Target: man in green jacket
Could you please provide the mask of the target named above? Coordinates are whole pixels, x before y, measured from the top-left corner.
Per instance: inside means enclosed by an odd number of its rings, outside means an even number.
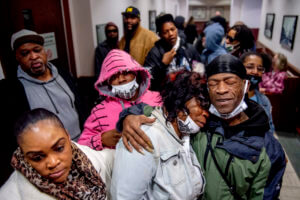
[[[206,68],[206,72],[209,92],[211,103],[210,111],[211,115],[205,128],[193,138],[192,143],[193,148],[202,167],[206,180],[206,186],[203,199],[213,200],[254,199],[278,199],[283,175],[285,168],[285,154],[280,144],[274,137],[270,130],[267,116],[262,107],[245,97],[249,87],[245,68],[240,60],[228,54],[222,55],[213,60]],[[138,128],[140,123],[148,123],[152,121],[143,116],[134,116],[130,115],[122,123],[118,123],[118,126],[123,125],[123,142],[127,145],[128,139],[132,145],[140,151],[140,145],[147,149],[151,148],[151,143],[141,132]],[[125,111],[120,115],[121,119],[128,114],[141,114],[140,110],[148,110],[143,106],[137,107]]]
[[[211,103],[210,112],[212,114],[206,128],[205,133],[198,134],[192,141],[193,148],[205,172],[205,176],[207,183],[204,196],[204,199],[276,199],[279,195],[281,181],[285,167],[285,156],[281,146],[273,136],[269,126],[267,115],[261,107],[253,101],[244,98],[249,86],[245,69],[243,65],[238,59],[228,55],[224,55],[217,58],[208,65],[206,72]]]

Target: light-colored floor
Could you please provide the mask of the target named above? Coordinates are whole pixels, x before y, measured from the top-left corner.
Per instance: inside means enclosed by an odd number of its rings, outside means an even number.
[[[281,191],[280,196],[280,200],[300,200],[300,181],[290,161],[289,163],[288,161],[287,165],[283,179],[283,182]]]

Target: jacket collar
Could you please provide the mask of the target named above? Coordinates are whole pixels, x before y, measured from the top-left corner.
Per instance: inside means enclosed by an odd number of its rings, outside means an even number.
[[[223,149],[229,153],[237,157],[248,160],[254,163],[258,161],[260,153],[264,145],[264,139],[265,135],[269,130],[268,118],[265,113],[263,109],[256,103],[252,101],[247,101],[248,108],[245,112],[249,118],[249,119],[242,123],[235,126],[230,126],[223,120],[213,115],[207,125],[208,131],[212,134],[217,134],[222,135],[223,141],[218,141],[216,146]],[[229,137],[226,135],[231,135]],[[227,132],[231,132],[230,134]]]

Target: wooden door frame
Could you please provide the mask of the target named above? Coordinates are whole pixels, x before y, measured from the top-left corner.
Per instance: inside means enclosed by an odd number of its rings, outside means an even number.
[[[63,10],[62,15],[63,13],[64,24],[66,41],[68,58],[69,69],[73,75],[73,76],[77,78],[77,74],[75,58],[74,50],[72,33],[71,24],[70,13],[69,4],[69,0],[61,0],[61,2]]]

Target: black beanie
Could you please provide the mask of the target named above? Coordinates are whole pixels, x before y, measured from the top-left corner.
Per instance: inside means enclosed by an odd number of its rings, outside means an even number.
[[[170,14],[164,14],[164,15],[157,17],[155,22],[157,31],[158,32],[160,33],[161,32],[161,28],[163,24],[167,22],[171,22],[175,25],[174,19],[172,15]]]
[[[247,79],[245,78],[247,77],[246,70],[243,64],[239,59],[235,57],[230,54],[225,54],[217,57],[207,65],[206,69],[206,73],[207,77],[208,78],[213,75],[221,73],[232,73],[238,76],[242,79]]]

